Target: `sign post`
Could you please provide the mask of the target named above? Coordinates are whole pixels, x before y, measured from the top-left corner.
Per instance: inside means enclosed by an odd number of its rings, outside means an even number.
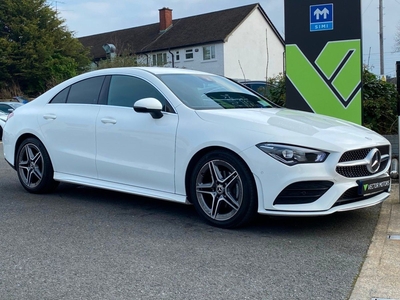
[[[361,0],[285,0],[285,29],[286,51],[286,106],[290,108],[323,114],[348,120],[358,124],[362,123],[361,85],[362,65],[361,24]]]
[[[400,148],[400,61],[396,61],[396,81],[398,96],[397,106],[398,122],[398,130],[399,146]],[[397,158],[398,162],[400,162],[400,157],[400,153],[399,154],[398,152],[399,156]],[[399,200],[400,198],[400,187],[399,189]],[[398,163],[397,168],[399,165]],[[400,152],[400,149],[399,151]]]

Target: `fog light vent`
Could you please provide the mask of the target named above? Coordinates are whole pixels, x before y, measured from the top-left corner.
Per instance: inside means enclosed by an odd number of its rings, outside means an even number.
[[[279,204],[302,204],[311,203],[317,200],[325,193],[330,189],[334,182],[326,181],[306,181],[294,183],[286,187],[278,196],[274,201],[274,205]]]

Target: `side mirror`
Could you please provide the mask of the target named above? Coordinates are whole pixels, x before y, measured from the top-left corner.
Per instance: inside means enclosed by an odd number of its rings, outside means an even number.
[[[160,101],[154,98],[144,98],[135,102],[133,107],[136,112],[141,113],[150,113],[153,118],[155,119],[159,119],[163,116],[162,111],[162,105]]]

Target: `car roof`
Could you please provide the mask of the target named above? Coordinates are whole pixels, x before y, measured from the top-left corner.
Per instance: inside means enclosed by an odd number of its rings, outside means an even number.
[[[97,76],[118,75],[138,75],[141,73],[149,73],[154,75],[171,74],[190,74],[207,75],[218,76],[216,75],[204,72],[187,69],[174,68],[164,67],[120,67],[118,68],[109,68],[91,71],[87,72],[71,78],[61,83],[60,82],[60,87],[64,87],[75,82],[89,78]]]
[[[154,75],[171,74],[193,74],[210,75],[212,74],[199,71],[187,69],[174,68],[162,67],[123,67],[119,68],[110,68],[92,71],[82,74],[76,77],[81,77],[81,78],[105,75],[122,74],[136,74],[139,72],[146,72],[150,73]]]
[[[162,74],[210,74],[205,72],[195,70],[187,69],[174,68],[160,67],[136,67],[136,69],[140,69],[157,75]]]

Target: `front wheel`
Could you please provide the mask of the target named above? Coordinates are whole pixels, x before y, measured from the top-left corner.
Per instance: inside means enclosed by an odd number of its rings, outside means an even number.
[[[215,226],[225,228],[231,228],[241,226],[250,220],[256,212],[257,206],[257,194],[253,176],[245,163],[230,152],[218,150],[209,153],[200,159],[194,168],[190,181],[190,190],[189,195],[198,213],[207,221]]]
[[[17,155],[16,165],[19,181],[26,190],[32,193],[43,193],[53,191],[59,183],[53,180],[53,168],[48,154],[42,143],[37,138],[28,138],[19,147]]]

